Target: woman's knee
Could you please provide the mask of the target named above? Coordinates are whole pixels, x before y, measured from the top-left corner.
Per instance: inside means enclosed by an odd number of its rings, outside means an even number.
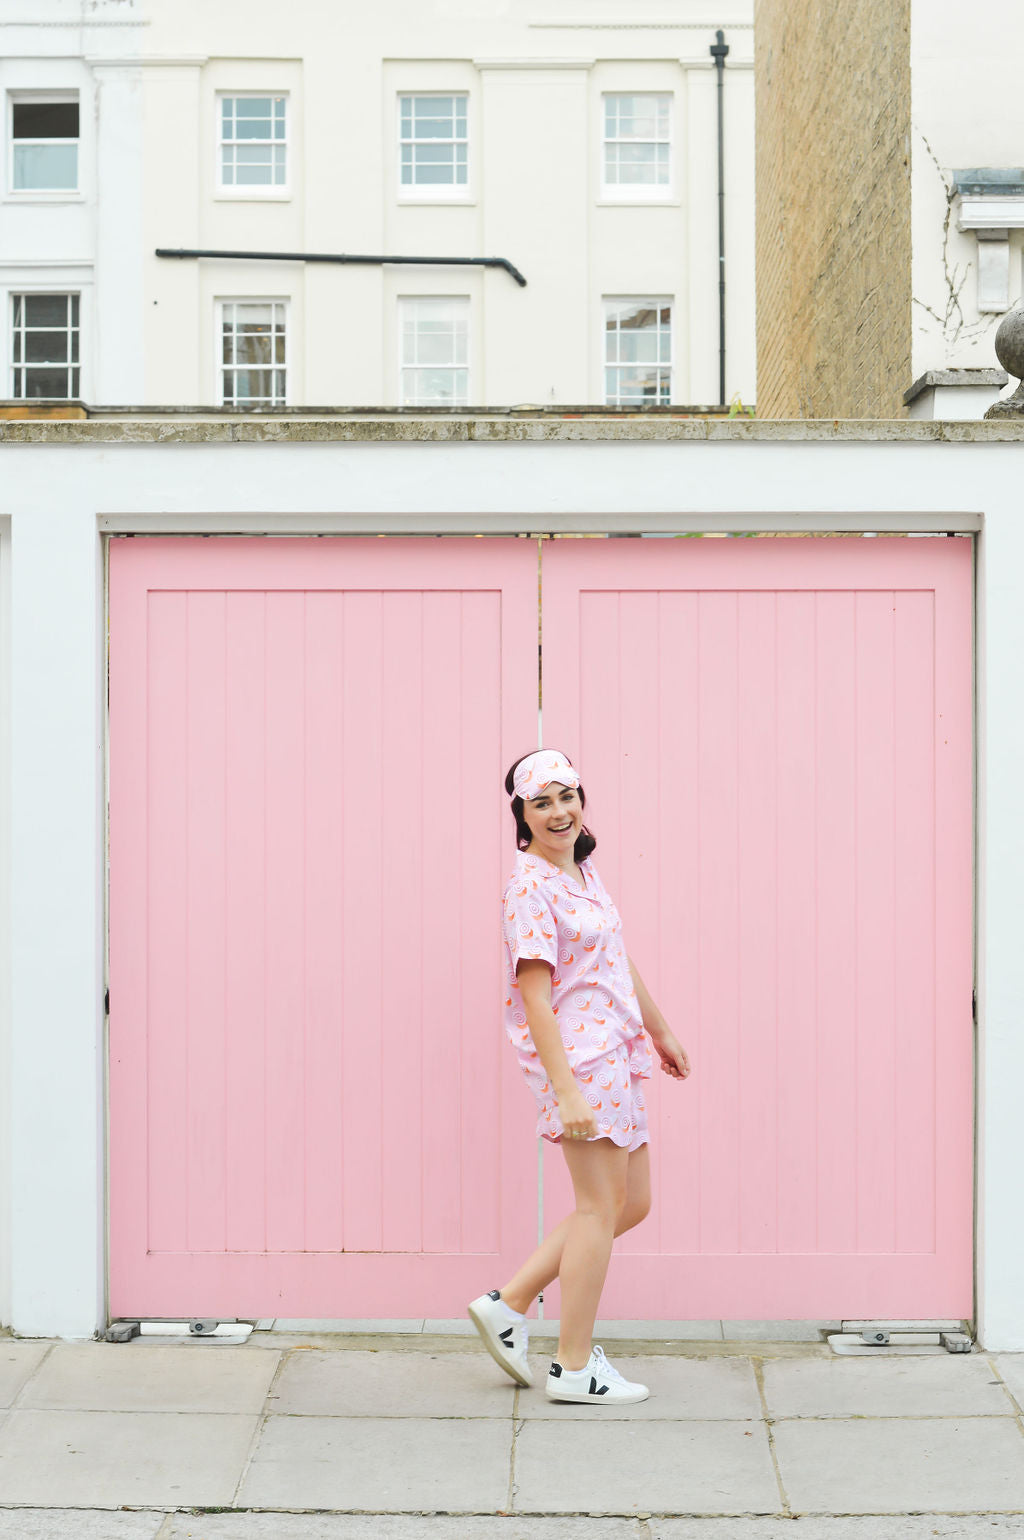
[[[650,1193],[627,1200],[620,1212],[617,1224],[618,1234],[634,1227],[645,1219],[650,1211],[651,1203]]]

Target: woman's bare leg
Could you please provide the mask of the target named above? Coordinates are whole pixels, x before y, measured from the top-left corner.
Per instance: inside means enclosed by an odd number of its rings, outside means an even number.
[[[559,1273],[564,1245],[574,1216],[569,1214],[548,1236],[500,1291],[501,1296],[511,1308],[525,1314],[536,1297]],[[643,1145],[628,1156],[626,1202],[614,1226],[614,1237],[640,1223],[650,1210],[650,1177],[649,1146]]]

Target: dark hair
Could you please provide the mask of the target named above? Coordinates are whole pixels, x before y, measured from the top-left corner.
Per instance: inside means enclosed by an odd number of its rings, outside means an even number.
[[[523,799],[514,793],[514,775],[518,765],[530,755],[525,755],[517,759],[510,768],[505,778],[505,790],[511,797],[511,808],[516,827],[517,848],[522,849],[529,845],[533,836],[523,816]],[[596,838],[584,823],[574,845],[573,857],[577,863],[587,858],[595,848],[597,843]],[[577,788],[581,806],[585,808],[585,794],[582,785]],[[538,752],[532,749],[530,753]]]

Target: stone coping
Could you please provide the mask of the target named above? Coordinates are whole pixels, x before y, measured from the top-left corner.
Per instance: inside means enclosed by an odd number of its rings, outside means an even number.
[[[412,417],[404,415],[342,418],[280,418],[249,415],[240,418],[152,417],[126,416],[84,420],[0,420],[0,444],[222,443],[499,442],[824,442],[906,443],[1024,442],[1024,420],[889,420],[855,419],[752,420],[552,418],[548,417]]]

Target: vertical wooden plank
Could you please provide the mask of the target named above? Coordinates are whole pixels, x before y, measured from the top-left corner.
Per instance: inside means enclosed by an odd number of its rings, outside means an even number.
[[[459,1123],[464,1066],[453,1046],[458,1041],[464,953],[451,884],[459,881],[472,832],[465,827],[461,812],[466,783],[459,759],[461,739],[460,681],[454,661],[460,657],[462,617],[460,593],[430,592],[423,599],[424,708],[424,781],[424,871],[444,878],[434,901],[424,892],[417,918],[424,926],[423,984],[425,1052],[423,1064],[423,1247],[430,1253],[459,1249],[462,1190]],[[448,1052],[437,1051],[441,1043],[453,1045]]]
[[[225,1034],[227,1062],[225,1126],[226,1147],[225,1244],[228,1251],[262,1252],[266,1245],[266,1196],[270,1173],[267,1166],[266,1081],[267,1030],[265,964],[267,940],[264,902],[267,816],[264,757],[253,749],[265,740],[265,594],[258,592],[228,592],[226,599],[225,671]]]
[[[855,1064],[856,1000],[856,855],[857,759],[855,695],[856,680],[855,592],[815,593],[815,693],[814,698],[816,789],[815,821],[817,945],[815,963],[815,1006],[816,1028],[813,1099],[816,1227],[813,1250],[828,1253],[853,1253],[856,1249],[856,1166],[850,1155],[856,1148],[856,1084],[850,1068]]]
[[[343,1244],[347,1251],[377,1251],[381,1245],[381,1155],[379,1139],[382,1109],[381,975],[384,964],[381,945],[381,829],[384,818],[403,818],[400,766],[385,766],[381,759],[382,683],[381,594],[376,591],[346,593],[343,619],[344,678],[343,776],[340,789],[344,799],[342,937],[343,975],[342,1018],[343,1103],[339,1111],[343,1130]]]
[[[737,593],[705,591],[700,594],[700,684],[698,706],[700,745],[698,796],[703,812],[698,864],[700,953],[699,964],[701,1011],[714,1028],[702,1042],[705,1091],[700,1103],[700,1137],[703,1154],[700,1199],[700,1249],[712,1252],[735,1252],[739,1241],[739,1189],[742,1176],[738,1146],[738,1029],[737,734]],[[726,1299],[722,1314],[733,1313]]]
[[[225,1238],[225,1072],[224,1009],[225,901],[224,848],[225,772],[224,739],[224,593],[192,593],[188,599],[185,661],[187,685],[186,750],[186,878],[185,901],[187,921],[186,992],[186,1115],[183,1131],[187,1165],[188,1250],[222,1251]]]
[[[305,878],[304,593],[270,591],[266,595],[266,701],[265,738],[259,749],[266,766],[266,881],[265,892],[267,1059],[266,1169],[267,1247],[269,1251],[302,1251],[305,1246],[304,1199],[306,1175],[304,1142],[301,1133],[305,1111],[306,1073],[303,960]]]
[[[183,593],[148,593],[147,631],[138,640],[148,651],[147,699],[138,705],[146,714],[146,791],[148,806],[148,868],[142,875],[148,919],[148,985],[144,1019],[137,1028],[146,1038],[146,1162],[149,1174],[147,1251],[186,1251],[188,1183],[185,1130],[188,1094],[187,1049],[188,979],[187,787],[187,595]]]
[[[620,860],[615,902],[621,916],[626,947],[655,998],[664,998],[658,942],[664,825],[674,814],[673,804],[661,802],[660,729],[665,707],[665,680],[658,648],[658,609],[655,594],[629,591],[619,595],[619,731],[605,718],[603,755],[612,750],[620,767],[620,849],[630,852],[627,860]],[[617,1255],[645,1254],[651,1250],[652,1235],[645,1225],[626,1233],[615,1243]],[[660,1141],[658,1108],[653,1097],[647,1096],[652,1141]],[[588,638],[593,649],[602,645],[600,635]]]
[[[647,1237],[651,1251],[689,1256],[699,1249],[699,1199],[702,1157],[699,1135],[700,1105],[707,1088],[704,1080],[699,978],[699,893],[696,877],[703,808],[698,795],[700,743],[698,725],[699,657],[698,596],[691,592],[662,590],[658,597],[659,629],[657,642],[663,686],[658,706],[661,750],[659,756],[661,820],[659,830],[662,851],[656,936],[660,961],[659,993],[653,996],[667,1016],[671,1029],[686,1049],[695,1068],[686,1085],[686,1097],[680,1096],[657,1067],[648,1087],[648,1100],[652,1105],[652,1213],[643,1228],[654,1227],[654,1237]]]
[[[817,1247],[816,1163],[817,1153],[815,1108],[818,1094],[817,1003],[817,809],[821,768],[817,756],[816,717],[816,593],[783,591],[777,594],[778,801],[777,1016],[779,1026],[777,1072],[778,1184],[776,1245],[782,1253],[813,1253]]]
[[[491,684],[499,668],[501,637],[500,595],[492,592],[463,592],[461,607],[461,630],[457,666],[461,682],[460,735],[458,749],[462,780],[461,816],[467,836],[460,879],[464,967],[460,1002],[459,1058],[462,1069],[458,1123],[462,1135],[458,1152],[462,1196],[461,1247],[466,1252],[496,1252],[500,1243],[500,1213],[494,1198],[502,1184],[500,1122],[494,1115],[501,1094],[500,1063],[509,1050],[502,1033],[491,1030],[493,999],[490,974],[476,965],[476,960],[493,954],[496,895],[489,875],[502,867],[501,854],[509,820],[502,783],[506,767],[499,759],[501,703]]]
[[[778,1151],[778,1098],[777,1065],[780,1026],[777,1003],[778,912],[777,827],[778,702],[776,695],[777,594],[757,591],[739,593],[737,646],[738,962],[738,1153],[743,1176],[739,1198],[738,1250],[755,1253],[774,1250],[777,1244]]]
[[[895,764],[894,827],[898,851],[894,872],[897,965],[894,978],[893,1049],[897,1077],[912,1074],[917,1093],[912,1101],[903,1091],[896,1098],[893,1148],[895,1241],[898,1250],[929,1253],[936,1249],[936,1136],[935,1113],[936,1046],[935,830],[936,826],[935,757],[936,704],[934,639],[937,619],[934,591],[901,591],[894,593],[893,711]]]
[[[423,1243],[423,1127],[432,1110],[423,1103],[423,1067],[425,1056],[444,1052],[442,1044],[427,1033],[427,1012],[422,983],[423,955],[432,918],[417,913],[432,875],[423,866],[424,821],[460,817],[455,803],[427,770],[423,759],[424,679],[422,592],[382,594],[382,699],[388,704],[381,723],[381,770],[389,790],[382,826],[381,908],[383,917],[381,987],[382,1060],[381,1163],[382,1245],[388,1251],[419,1251]],[[450,910],[452,894],[440,906]]]
[[[972,810],[973,774],[972,690],[974,664],[972,629],[973,556],[971,540],[944,538],[933,553],[936,603],[935,654],[935,810],[936,1014],[935,1127],[938,1133],[936,1179],[941,1201],[936,1204],[937,1255],[942,1259],[942,1307],[947,1313],[968,1315],[973,1297],[973,1199],[972,1118],[974,1102],[974,1031],[971,1013],[973,962],[971,941],[973,841]]]
[[[341,1109],[344,1101],[341,1034],[343,985],[341,967],[343,920],[343,830],[347,814],[346,777],[342,746],[342,598],[330,589],[305,592],[304,677],[302,681],[305,740],[305,871],[303,957],[306,1064],[305,1075],[305,1114],[301,1133],[305,1154],[305,1246],[312,1252],[340,1251],[343,1243]]]
[[[855,1178],[855,1249],[870,1252],[891,1252],[896,1244],[894,1221],[894,1138],[898,1081],[894,1045],[895,938],[894,869],[900,853],[894,815],[893,594],[884,590],[857,593],[855,618],[857,642],[855,719],[856,741],[856,863],[855,966],[857,982],[855,1035],[848,1067],[855,1089],[855,1140],[852,1153]]]

